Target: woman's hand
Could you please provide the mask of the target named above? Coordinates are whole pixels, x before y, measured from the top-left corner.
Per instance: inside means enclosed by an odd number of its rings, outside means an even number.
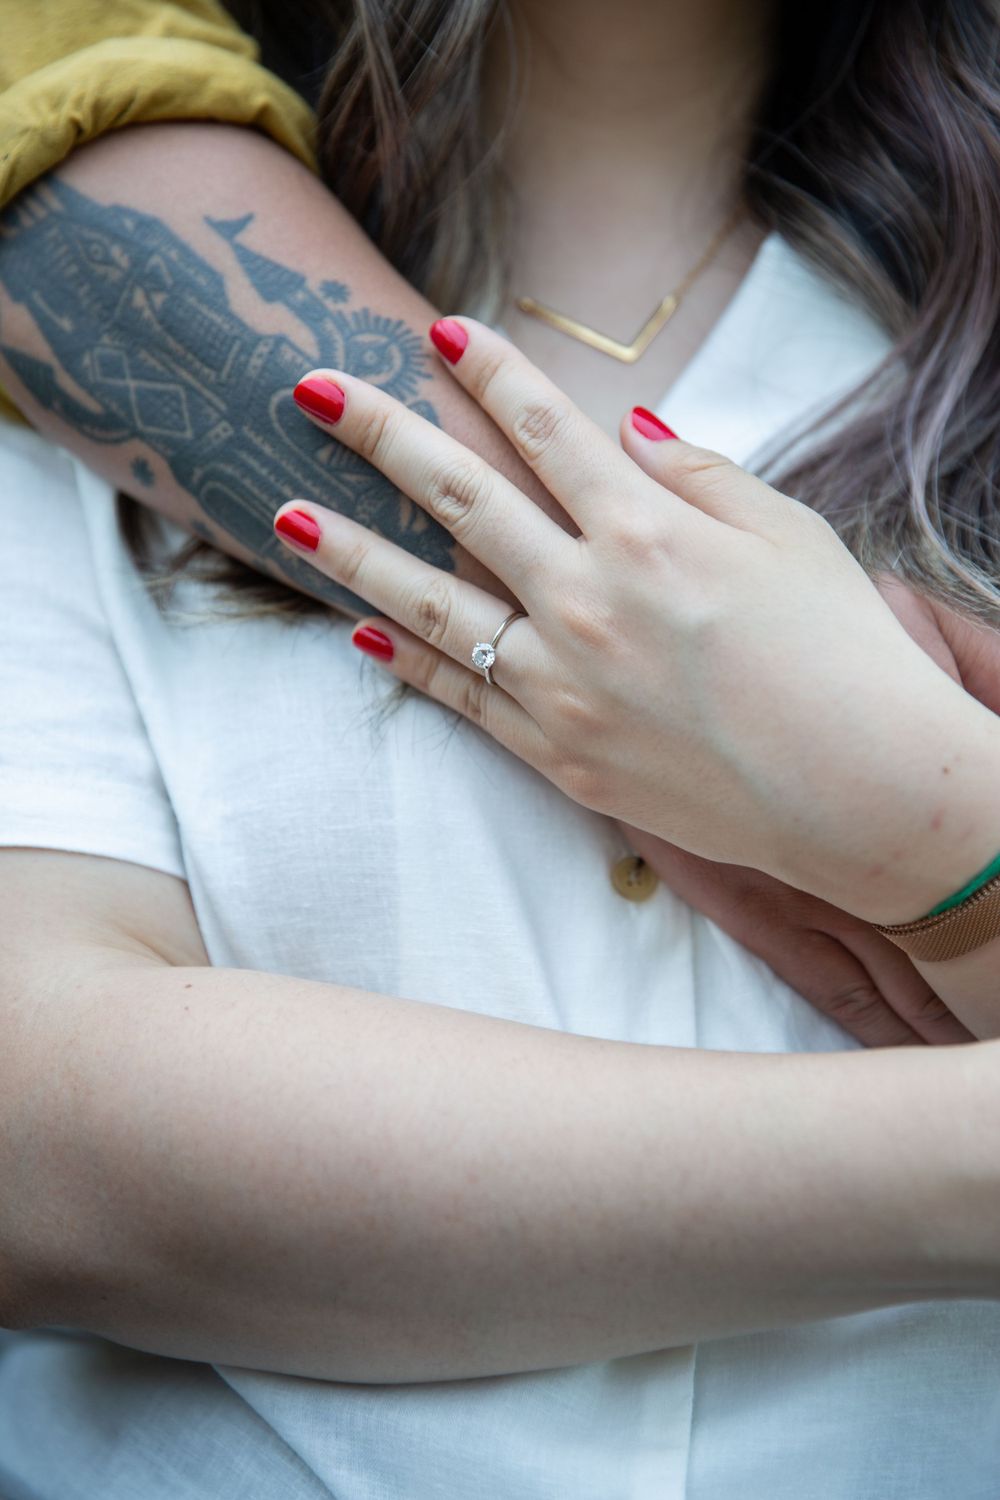
[[[902,951],[860,919],[757,870],[705,860],[641,830],[621,825],[625,837],[668,887],[764,961],[797,992],[866,1046],[967,1043],[974,1035],[952,1013]],[[955,642],[952,626],[966,622],[940,621],[934,606],[892,575],[877,578],[876,585],[907,632],[940,667],[972,692],[967,676],[980,683],[981,635],[973,632],[968,643]],[[993,683],[994,699],[1000,696],[1000,680]]]
[[[765,962],[790,986],[867,1046],[956,1043],[972,1040],[975,1034],[962,1024],[906,956],[865,921],[754,869],[711,862],[637,829],[621,825],[625,837],[665,884]],[[917,594],[895,576],[885,574],[876,580],[877,587],[908,633],[937,664],[994,713],[1000,712],[1000,636]]]
[[[491,638],[510,602],[432,568],[343,516],[305,502],[281,508],[275,529],[326,574],[370,600],[392,620],[372,622],[390,644],[395,674],[471,718],[576,800],[715,860],[759,868],[872,921],[895,922],[918,917],[994,856],[1000,832],[1000,735],[994,720],[918,649],[825,520],[712,453],[670,440],[667,429],[637,412],[622,427],[623,452],[499,335],[477,323],[449,320],[434,329],[456,375],[512,442],[583,534],[571,537],[477,456],[374,388],[337,371],[314,372],[339,414],[320,423],[378,468],[493,572],[528,613],[503,636],[490,687],[469,662],[473,642]]]

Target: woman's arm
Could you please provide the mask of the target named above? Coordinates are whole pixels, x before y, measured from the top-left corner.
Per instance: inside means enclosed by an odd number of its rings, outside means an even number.
[[[917,963],[917,968],[981,1037],[1000,1037],[1000,940],[995,940],[968,954],[942,963]],[[942,639],[961,669],[961,679],[966,690],[994,714],[1000,716],[1000,632],[966,618],[935,601],[929,605]]]
[[[32,422],[116,486],[254,565],[356,614],[356,599],[300,564],[273,540],[271,521],[277,502],[304,495],[338,506],[438,565],[484,581],[491,576],[368,465],[338,445],[320,441],[290,394],[303,372],[316,363],[344,363],[425,413],[513,478],[553,515],[562,513],[476,404],[440,370],[424,337],[435,311],[383,259],[348,213],[304,166],[261,134],[237,127],[192,123],[142,126],[118,132],[76,152],[58,171],[25,191],[0,215],[0,379]]]
[[[275,545],[270,523],[273,503],[299,494],[340,505],[412,550],[507,597],[504,587],[345,446],[316,444],[307,421],[290,403],[289,390],[331,334],[324,320],[376,315],[394,328],[379,345],[389,364],[421,341],[433,311],[386,263],[335,199],[292,157],[252,131],[223,125],[160,125],[123,130],[73,155],[53,178],[80,198],[43,185],[25,194],[0,221],[0,375],[38,426],[125,490],[290,584],[352,610],[354,595]],[[800,942],[774,923],[766,955],[792,984],[868,1043],[911,1037],[882,996],[886,971],[899,972],[891,955],[879,965],[830,945],[813,949],[803,971]],[[416,396],[440,422],[556,515],[563,514],[492,423],[433,360],[416,383]],[[295,317],[281,301],[260,301],[245,265],[260,279],[261,267],[248,248],[304,279],[294,294]],[[924,1005],[925,985],[911,968],[892,983],[893,999],[911,1017]],[[236,357],[222,360],[222,376],[210,379],[222,324],[234,332]],[[118,257],[141,313],[110,284]],[[122,358],[153,378],[130,382],[115,377]],[[163,291],[164,263],[157,246],[170,247],[170,285]],[[190,438],[170,430],[171,416],[193,428]],[[349,298],[330,302],[331,277]],[[272,326],[282,327],[285,342],[267,337]],[[698,893],[680,885],[681,894],[698,905]],[[943,1039],[933,1019],[928,1040]],[[250,210],[254,221],[233,232]]]
[[[921,649],[824,520],[717,454],[687,445],[649,413],[621,425],[624,453],[497,332],[467,319],[445,320],[430,331],[460,383],[476,397],[582,529],[571,539],[482,461],[371,384],[338,370],[316,370],[309,383],[338,393],[338,411],[312,419],[374,463],[505,582],[527,613],[504,642],[493,685],[471,667],[468,644],[482,620],[504,618],[503,601],[438,572],[340,514],[310,504],[281,508],[274,526],[292,551],[390,615],[354,637],[403,679],[465,715],[582,804],[719,862],[752,867],[881,927],[913,922],[995,859],[1000,838],[1000,719]],[[995,941],[977,958],[933,966],[936,995],[978,1036],[1000,1037]]]
[[[0,1246],[13,1283],[3,1312],[10,1323],[76,1326],[162,1354],[356,1382],[426,1381],[568,1365],[912,1300],[1000,1296],[1000,1048],[990,1044],[835,1055],[749,1056],[610,1042],[273,974],[208,969],[185,887],[171,877],[97,858],[14,850],[0,856],[5,892],[0,978],[4,1046],[0,1063]]]
[[[1000,968],[1000,947],[984,948],[973,962],[926,965],[923,979],[910,959],[866,921],[751,868],[723,865],[698,857],[638,829],[625,827],[624,836],[670,888],[772,966],[788,984],[868,1046],[925,1041],[936,1044],[1000,1035],[1000,1008],[996,986]],[[993,713],[1000,715],[1000,632],[971,621],[913,591],[898,578],[884,574],[875,579],[880,592],[912,639],[950,676]],[[938,983],[953,996],[957,1009],[969,1018],[972,1032],[954,1016],[936,991]],[[968,976],[960,989],[963,968]]]

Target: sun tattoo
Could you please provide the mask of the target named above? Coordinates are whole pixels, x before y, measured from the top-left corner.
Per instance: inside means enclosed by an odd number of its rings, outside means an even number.
[[[27,308],[48,345],[50,360],[0,342],[0,352],[35,400],[90,440],[116,445],[139,440],[165,463],[179,485],[196,498],[206,518],[272,567],[315,592],[317,575],[275,540],[271,522],[276,508],[288,498],[311,497],[349,515],[439,568],[453,570],[455,545],[451,536],[370,465],[308,422],[293,402],[292,390],[305,371],[318,365],[342,369],[379,386],[435,423],[435,409],[419,396],[432,371],[422,339],[402,321],[350,306],[350,290],[340,281],[326,280],[314,288],[302,273],[255,250],[246,243],[255,215],[204,221],[228,246],[235,266],[262,300],[286,307],[310,338],[301,345],[283,334],[263,333],[232,308],[223,275],[160,219],[128,208],[101,204],[54,178],[20,195],[0,218],[0,281],[11,298]],[[155,480],[154,466],[142,455],[131,466],[136,481],[147,489]],[[334,584],[330,599],[361,610],[365,603]]]

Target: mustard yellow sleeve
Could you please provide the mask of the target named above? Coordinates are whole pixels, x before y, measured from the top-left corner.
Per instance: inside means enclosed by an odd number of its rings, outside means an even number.
[[[214,0],[2,0],[3,41],[0,47],[0,208],[32,181],[62,161],[77,146],[125,125],[173,120],[214,120],[257,127],[314,169],[314,114],[294,90],[259,65],[256,45]]]
[[[133,124],[185,120],[211,120],[260,128],[314,171],[314,115],[302,97],[258,63],[258,48],[215,0],[0,0],[0,208],[37,178],[59,164],[76,147],[117,128]],[[0,390],[0,415],[17,416],[7,397]]]

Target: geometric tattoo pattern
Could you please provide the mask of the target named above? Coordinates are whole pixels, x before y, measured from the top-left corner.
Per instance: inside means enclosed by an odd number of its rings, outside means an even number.
[[[230,246],[234,261],[262,299],[286,307],[311,335],[319,357],[282,334],[264,335],[231,309],[224,278],[161,220],[123,207],[101,205],[54,178],[20,195],[0,218],[0,282],[13,300],[26,305],[61,368],[88,397],[86,405],[61,383],[55,365],[0,342],[0,351],[37,401],[91,440],[113,444],[139,439],[164,460],[179,485],[197,499],[205,515],[251,551],[315,590],[320,576],[274,540],[271,521],[278,505],[295,496],[311,498],[349,515],[441,569],[453,569],[455,544],[450,534],[402,495],[382,474],[306,420],[291,397],[304,371],[317,365],[337,367],[373,383],[435,423],[436,414],[418,392],[430,375],[422,341],[405,323],[363,309],[349,310],[350,289],[331,279],[312,289],[304,275],[245,246],[240,239],[254,217],[205,221]],[[131,471],[147,489],[155,475],[142,457]],[[330,596],[364,606],[344,589]]]

